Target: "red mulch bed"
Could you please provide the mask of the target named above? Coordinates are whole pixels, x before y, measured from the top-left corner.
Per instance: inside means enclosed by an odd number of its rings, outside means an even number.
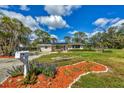
[[[15,58],[15,56],[0,56],[0,58]]]
[[[102,65],[91,62],[81,62],[73,65],[63,66],[57,68],[57,73],[55,77],[56,78],[45,77],[47,76],[42,75],[42,74],[38,76],[37,83],[32,85],[22,85],[22,82],[23,76],[13,77],[8,78],[5,82],[2,82],[4,83],[0,85],[0,87],[5,88],[65,88],[69,87],[69,83],[70,85],[73,81],[75,79],[80,75],[90,71],[106,71],[106,67]]]

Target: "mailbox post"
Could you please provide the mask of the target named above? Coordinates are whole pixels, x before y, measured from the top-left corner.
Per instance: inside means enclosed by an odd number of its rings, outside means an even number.
[[[28,61],[29,51],[19,51],[15,53],[15,58],[19,59],[22,63],[23,61],[24,67],[24,77],[26,77],[29,69],[29,65]]]

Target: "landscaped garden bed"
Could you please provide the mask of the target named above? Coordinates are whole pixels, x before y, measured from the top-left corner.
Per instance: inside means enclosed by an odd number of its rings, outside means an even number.
[[[15,58],[15,56],[0,56],[0,58]]]
[[[97,72],[95,73],[100,72],[105,72],[107,71],[107,67],[103,65],[95,63],[96,62],[83,62],[85,61],[78,63],[72,65],[62,66],[56,68],[56,73],[54,77],[52,73],[50,74],[48,74],[48,70],[46,75],[46,73],[44,74],[42,73],[37,76],[35,84],[34,82],[31,84],[27,84],[25,83],[24,85],[24,80],[23,76],[18,76],[10,77],[1,84],[0,87],[7,88],[26,88],[24,87],[30,88],[28,87],[35,88],[64,88],[71,87],[72,84],[80,78],[80,76],[87,74],[90,72]],[[32,80],[31,77],[30,80]],[[19,71],[21,71],[20,69]]]

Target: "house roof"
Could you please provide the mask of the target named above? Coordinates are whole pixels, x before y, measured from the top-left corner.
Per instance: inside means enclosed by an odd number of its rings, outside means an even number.
[[[85,44],[77,43],[71,43],[69,44],[67,45],[83,45]]]

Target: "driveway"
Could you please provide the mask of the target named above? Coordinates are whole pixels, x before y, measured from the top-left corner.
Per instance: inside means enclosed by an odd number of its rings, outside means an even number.
[[[13,67],[11,66],[16,66],[23,65],[23,63],[19,60],[13,58],[7,59],[2,58],[1,60],[0,58],[0,82],[2,82],[7,76],[8,78],[7,70],[11,68]],[[29,56],[29,59],[30,61],[41,56],[51,54],[49,52],[45,52],[47,53],[43,53],[38,55]]]

